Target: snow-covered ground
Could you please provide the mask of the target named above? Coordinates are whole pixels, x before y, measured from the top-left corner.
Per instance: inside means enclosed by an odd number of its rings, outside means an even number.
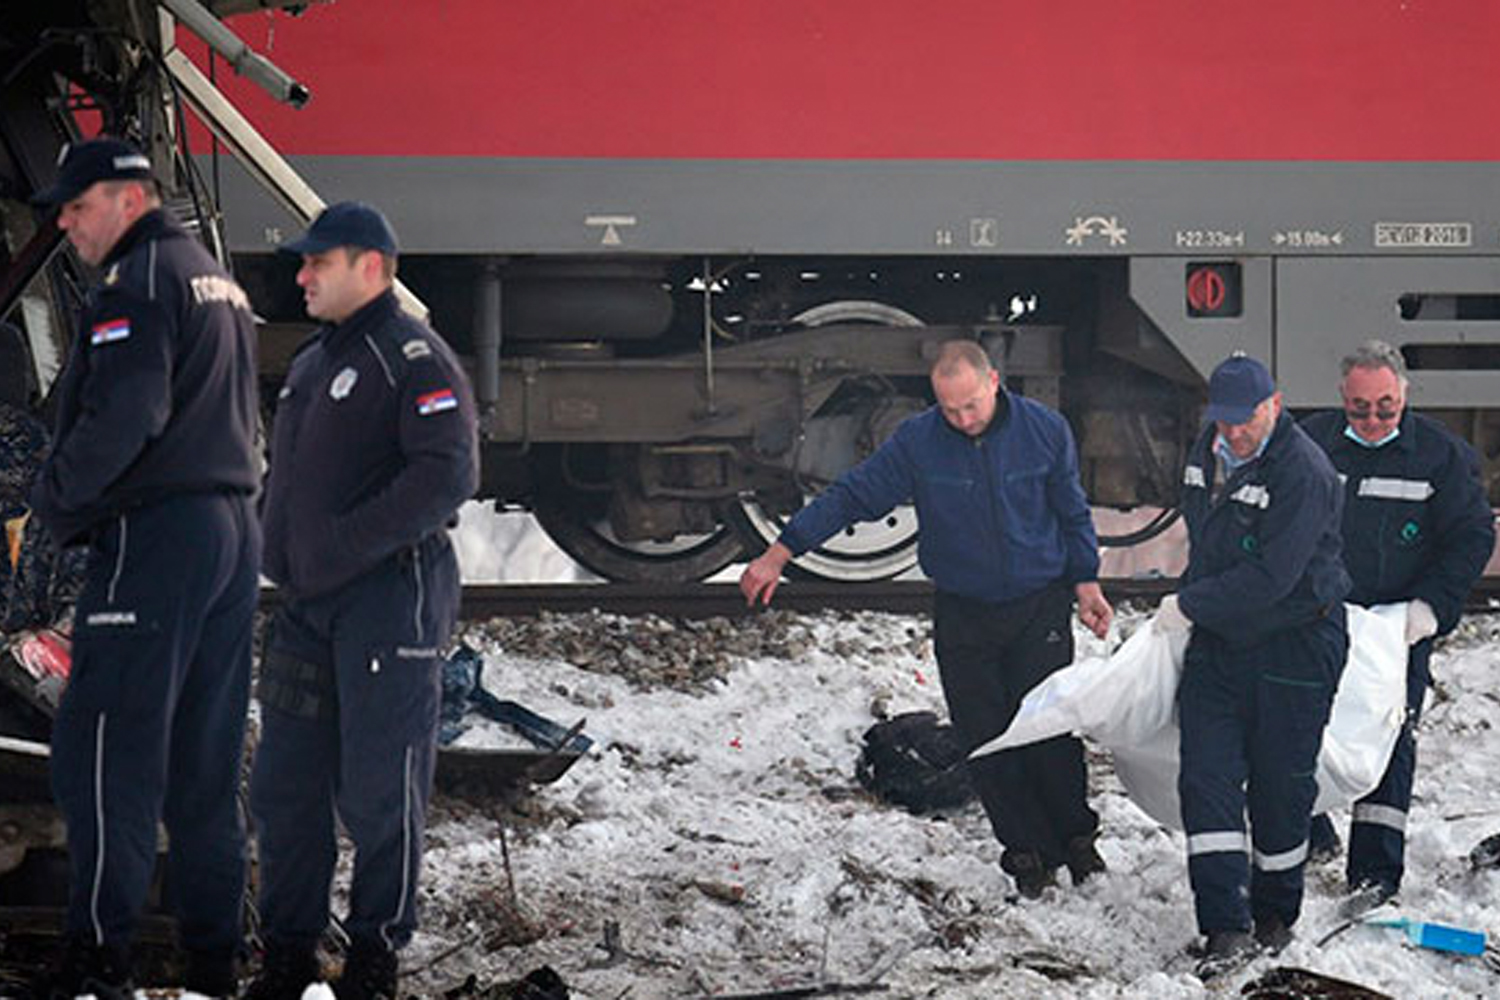
[[[459,510],[459,524],[451,533],[465,583],[504,583],[569,582],[597,579],[558,548],[538,526],[531,514],[523,512],[496,512],[494,500],[466,502]]]
[[[1264,958],[1209,990],[1194,977],[1186,949],[1196,938],[1181,835],[1159,827],[1128,800],[1102,752],[1092,755],[1093,800],[1104,821],[1100,849],[1111,870],[1082,888],[1051,889],[1041,900],[1019,902],[998,866],[999,849],[977,804],[950,817],[921,818],[876,802],[852,778],[863,732],[882,715],[942,707],[926,618],[868,613],[801,618],[774,611],[703,624],[583,615],[473,625],[463,636],[485,654],[488,689],[569,725],[583,717],[596,748],[554,783],[537,788],[516,813],[440,798],[431,821],[423,880],[424,928],[403,956],[406,992],[436,998],[474,974],[482,987],[550,964],[580,1000],[749,993],[829,982],[883,984],[892,997],[991,998],[1091,997],[1182,998],[1238,994],[1241,983],[1275,964],[1312,968],[1405,998],[1500,996],[1500,976],[1483,961],[1410,947],[1397,931],[1359,927],[1317,944],[1339,922],[1340,866],[1313,867],[1297,939],[1276,961]],[[1500,826],[1500,700],[1495,695],[1500,616],[1480,616],[1443,643],[1433,662],[1437,680],[1425,718],[1401,915],[1500,932],[1500,870],[1469,871],[1467,851]],[[1126,610],[1106,644],[1078,631],[1079,656],[1102,655],[1145,619]]]

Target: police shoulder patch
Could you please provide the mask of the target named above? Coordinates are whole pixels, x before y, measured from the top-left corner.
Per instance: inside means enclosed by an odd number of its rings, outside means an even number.
[[[402,345],[402,353],[409,361],[432,355],[432,348],[426,341],[419,338],[406,341]]]
[[[129,320],[126,316],[95,323],[91,328],[90,343],[95,346],[121,341],[128,338],[131,332]]]
[[[448,387],[425,393],[416,397],[416,407],[419,415],[426,416],[457,408],[458,401],[452,389]]]

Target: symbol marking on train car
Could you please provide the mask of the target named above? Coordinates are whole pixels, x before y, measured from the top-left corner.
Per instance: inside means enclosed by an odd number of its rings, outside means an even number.
[[[952,246],[954,242],[954,234],[951,229],[943,228],[935,230],[934,239],[935,245],[943,247]]]
[[[1343,245],[1344,235],[1341,229],[1331,232],[1313,229],[1291,229],[1274,232],[1272,239],[1275,246],[1295,249],[1306,248],[1329,248]]]
[[[1473,224],[1466,222],[1417,222],[1413,223],[1375,222],[1374,227],[1374,245],[1378,248],[1457,248],[1473,246]]]
[[[993,248],[998,246],[999,236],[999,224],[996,218],[972,218],[970,222],[970,246],[976,248]]]
[[[1116,216],[1107,217],[1095,215],[1087,217],[1075,217],[1075,223],[1065,230],[1066,244],[1072,246],[1081,246],[1087,238],[1105,238],[1111,247],[1127,245],[1128,230],[1120,225]]]
[[[1223,306],[1226,294],[1225,279],[1213,268],[1200,268],[1190,276],[1187,283],[1187,294],[1189,301],[1195,309],[1205,313],[1215,312]]]
[[[620,228],[636,226],[637,218],[632,215],[591,215],[585,217],[584,224],[589,227],[602,228],[600,244],[608,246],[619,246],[623,242],[619,232]]]

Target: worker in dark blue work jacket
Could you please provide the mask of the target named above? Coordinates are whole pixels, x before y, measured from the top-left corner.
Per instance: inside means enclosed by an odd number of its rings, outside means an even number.
[[[1446,634],[1456,626],[1467,594],[1488,563],[1495,544],[1494,515],[1487,499],[1474,449],[1435,420],[1406,410],[1408,380],[1402,355],[1390,344],[1371,340],[1343,360],[1341,388],[1344,411],[1319,413],[1305,420],[1303,428],[1325,450],[1344,480],[1343,555],[1354,585],[1350,600],[1363,606],[1408,601],[1407,715],[1380,785],[1352,807],[1347,866],[1350,910],[1362,910],[1384,903],[1398,892],[1404,869],[1404,842],[1416,760],[1416,729],[1430,677],[1429,663],[1434,637]],[[1313,849],[1337,852],[1338,837],[1326,815],[1314,818]]]
[[[1075,598],[1081,623],[1103,638],[1113,615],[1097,581],[1099,558],[1090,510],[1079,480],[1074,440],[1064,417],[1039,403],[1007,392],[981,345],[966,340],[945,343],[930,375],[937,405],[903,422],[889,440],[791,519],[780,538],[746,568],[739,584],[749,603],[770,601],[787,562],[855,522],[878,519],[899,504],[914,503],[920,525],[919,562],[936,586],[934,610],[935,651],[950,716],[966,753],[1005,731],[1027,691],[1073,658],[1071,618]],[[989,755],[969,764],[970,775],[1004,851],[1001,864],[1023,895],[1034,899],[1055,882],[1055,870],[1065,864],[1076,884],[1105,868],[1095,845],[1099,819],[1086,800],[1087,779],[1081,742],[1061,737]]]
[[[1192,628],[1179,691],[1180,745],[1179,790],[1198,925],[1208,942],[1200,973],[1211,976],[1262,946],[1274,950],[1286,945],[1300,911],[1310,815],[1316,795],[1315,766],[1347,648],[1343,600],[1351,585],[1340,559],[1341,491],[1329,459],[1285,413],[1268,371],[1257,360],[1238,354],[1221,363],[1209,378],[1208,426],[1189,452],[1180,500],[1190,537],[1189,560],[1179,592],[1164,599],[1154,627],[1167,632]]]
[[[233,996],[244,882],[244,834],[237,798],[249,685],[260,537],[251,499],[260,479],[253,445],[257,412],[254,326],[246,295],[202,247],[163,212],[148,158],[127,142],[105,138],[72,146],[53,185],[35,200],[58,208],[57,222],[83,261],[101,269],[57,389],[57,433],[31,492],[31,509],[60,545],[87,545],[86,581],[74,617],[71,676],[52,730],[52,786],[67,825],[71,878],[65,952],[41,995],[129,996],[129,944],[156,865],[159,820],[165,820],[170,842],[168,882],[190,961],[187,985],[202,995]]]
[[[417,927],[417,882],[434,761],[440,697],[440,654],[456,618],[460,588],[457,563],[446,529],[477,485],[477,427],[473,394],[453,352],[435,332],[403,312],[393,289],[398,245],[387,219],[370,205],[346,201],[323,210],[303,237],[282,249],[302,256],[297,278],[309,313],[323,324],[295,354],[276,407],[263,513],[266,540],[264,570],[283,595],[263,655],[259,685],[263,727],[252,774],[251,803],[260,853],[260,913],[266,948],[262,968],[248,995],[256,1000],[294,1000],[320,975],[314,948],[329,922],[329,892],[337,855],[336,820],[341,820],[355,847],[346,927],[351,943],[335,991],[340,1000],[396,1000],[397,954]]]

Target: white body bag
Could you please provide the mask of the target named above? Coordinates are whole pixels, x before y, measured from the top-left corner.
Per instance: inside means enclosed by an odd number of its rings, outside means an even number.
[[[1175,829],[1183,828],[1177,790],[1179,742],[1176,697],[1189,632],[1161,635],[1147,623],[1111,656],[1078,661],[1061,669],[1029,691],[1010,726],[1001,735],[973,751],[971,758],[1069,733],[1086,737],[1111,751],[1118,774],[1132,800],[1157,821]],[[1346,806],[1374,789],[1381,780],[1405,716],[1407,647],[1404,638],[1408,604],[1404,602],[1367,609],[1346,604],[1350,650],[1324,734],[1317,770],[1318,795],[1313,813]]]

